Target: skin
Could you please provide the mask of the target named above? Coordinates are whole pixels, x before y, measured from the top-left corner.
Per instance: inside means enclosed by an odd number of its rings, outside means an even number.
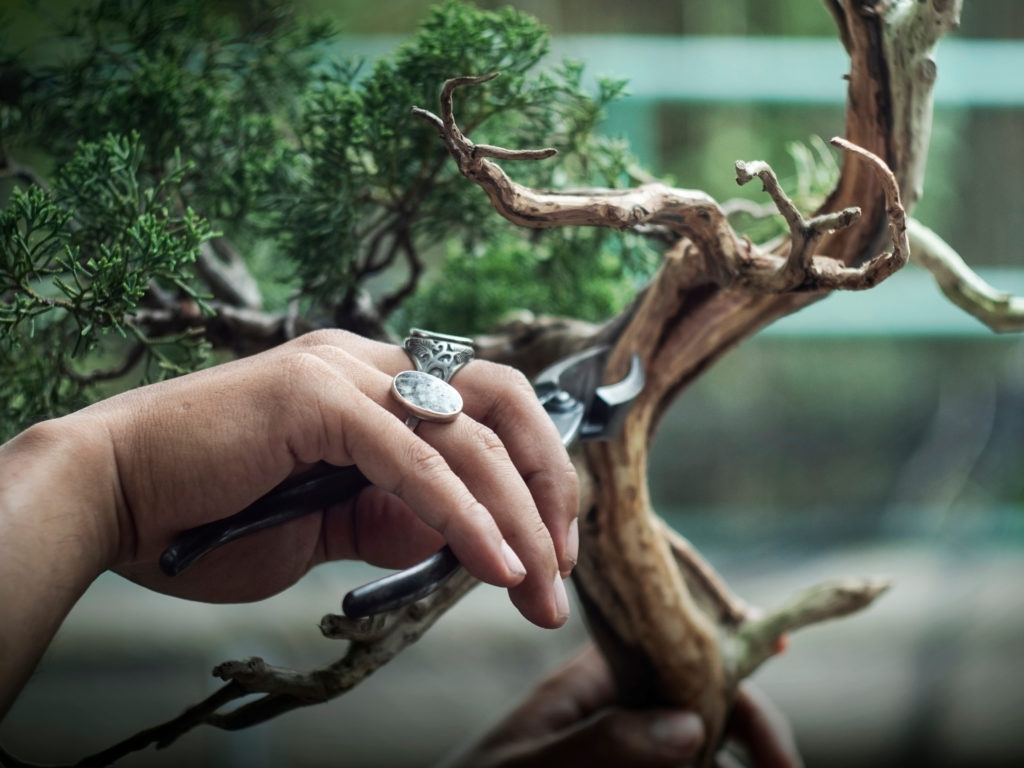
[[[515,709],[477,743],[452,757],[438,768],[615,768],[673,768],[687,763],[699,753],[704,741],[704,728],[697,714],[671,709],[629,710],[617,706],[613,675],[601,654],[592,644],[540,683]],[[731,768],[745,764],[759,768],[799,768],[803,765],[787,722],[760,692],[746,685],[741,690],[730,721],[729,746],[717,756],[720,768]],[[747,763],[741,763],[734,752],[738,751],[748,754]]]
[[[479,579],[504,588],[523,616],[541,627],[564,625],[570,611],[562,579],[570,574],[578,553],[578,481],[558,434],[524,377],[510,368],[474,360],[452,379],[464,399],[464,412],[451,424],[421,423],[414,433],[404,423],[406,414],[389,393],[392,376],[411,367],[405,350],[338,331],[313,333],[262,354],[119,395],[60,419],[39,423],[0,447],[0,719],[5,714],[71,607],[100,573],[111,569],[148,588],[189,599],[218,602],[259,600],[288,587],[319,562],[352,557],[385,567],[402,568],[419,561],[447,542],[465,567]],[[704,734],[695,714],[666,710],[643,712],[616,709],[611,675],[597,651],[592,649],[545,682],[459,765],[498,768],[520,766],[670,766],[686,760],[698,750]],[[240,511],[286,478],[319,462],[358,466],[374,484],[346,502],[218,548],[176,578],[163,575],[157,564],[160,553],[182,530]],[[777,757],[757,766],[784,768],[800,764],[787,756],[786,728],[755,705],[743,739],[757,754]]]
[[[411,367],[405,350],[339,331],[315,332],[265,353],[119,395],[66,417],[36,425],[0,448],[0,600],[6,617],[0,632],[0,713],[5,712],[70,608],[97,575],[109,568],[151,589],[195,600],[237,602],[261,599],[288,587],[313,566],[330,559],[357,558],[386,567],[410,566],[447,542],[467,569],[481,580],[508,589],[512,601],[529,621],[553,629],[567,621],[569,610],[563,579],[575,563],[578,482],[559,436],[522,375],[510,368],[481,361],[471,362],[452,379],[464,400],[464,413],[450,424],[423,423],[413,432],[404,424],[405,412],[389,393],[393,374]],[[176,578],[164,575],[157,566],[159,554],[180,531],[241,510],[287,477],[318,462],[358,466],[374,485],[324,514],[314,514],[222,547]]]

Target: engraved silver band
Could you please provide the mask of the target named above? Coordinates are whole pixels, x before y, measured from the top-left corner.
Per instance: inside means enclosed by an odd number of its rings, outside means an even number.
[[[404,342],[404,347],[411,358],[417,370],[425,372],[450,383],[451,379],[458,370],[470,362],[475,357],[471,338],[441,334],[413,328]]]
[[[410,413],[405,423],[414,430],[421,420],[444,422],[454,420],[462,410],[462,400],[459,394],[449,383],[454,374],[473,359],[474,353],[471,338],[441,334],[413,328],[404,342],[404,347],[417,370],[398,373],[392,383],[392,394]]]

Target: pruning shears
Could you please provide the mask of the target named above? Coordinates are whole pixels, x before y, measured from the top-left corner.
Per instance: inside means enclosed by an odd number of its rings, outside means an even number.
[[[346,500],[371,484],[356,466],[340,467],[322,464],[306,473],[286,480],[241,512],[185,531],[161,554],[160,567],[167,575],[177,575],[203,556],[223,545],[252,533],[275,526]],[[601,386],[608,348],[599,345],[562,359],[542,371],[533,381],[534,393],[557,427],[566,448],[580,440],[609,439],[617,435],[632,403],[644,386],[644,374],[639,358],[634,355],[628,372],[620,382]],[[460,566],[453,552],[446,546],[429,558],[410,568],[390,574],[350,591],[342,601],[342,610],[351,619],[379,614],[411,603],[436,591]]]

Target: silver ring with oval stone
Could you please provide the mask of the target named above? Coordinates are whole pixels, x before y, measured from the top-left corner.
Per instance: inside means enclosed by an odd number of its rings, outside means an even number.
[[[415,423],[410,424],[414,429],[419,420],[434,422],[451,422],[461,413],[463,405],[462,397],[455,388],[443,380],[421,371],[402,371],[394,377],[392,384],[392,394],[409,412],[410,416],[407,424],[415,418]]]
[[[448,383],[454,374],[474,358],[472,340],[466,337],[447,335],[413,328],[404,342],[404,347],[416,367],[416,371],[404,371],[395,376],[392,383],[392,395],[410,412],[405,424],[414,430],[420,421],[445,422],[454,420],[462,411],[462,399],[458,392]]]

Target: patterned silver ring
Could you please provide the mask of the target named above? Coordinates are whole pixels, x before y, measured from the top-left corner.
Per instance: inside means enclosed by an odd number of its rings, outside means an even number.
[[[449,382],[456,372],[470,362],[475,355],[470,338],[436,333],[414,328],[404,342],[404,347],[415,365],[416,371],[405,371],[396,375],[392,383],[392,395],[411,413],[405,422],[414,430],[421,420],[441,422],[453,421],[462,410],[462,398]]]
[[[471,338],[441,334],[413,328],[404,342],[404,347],[412,359],[416,369],[441,379],[446,382],[450,382],[455,373],[473,359],[474,351]]]

